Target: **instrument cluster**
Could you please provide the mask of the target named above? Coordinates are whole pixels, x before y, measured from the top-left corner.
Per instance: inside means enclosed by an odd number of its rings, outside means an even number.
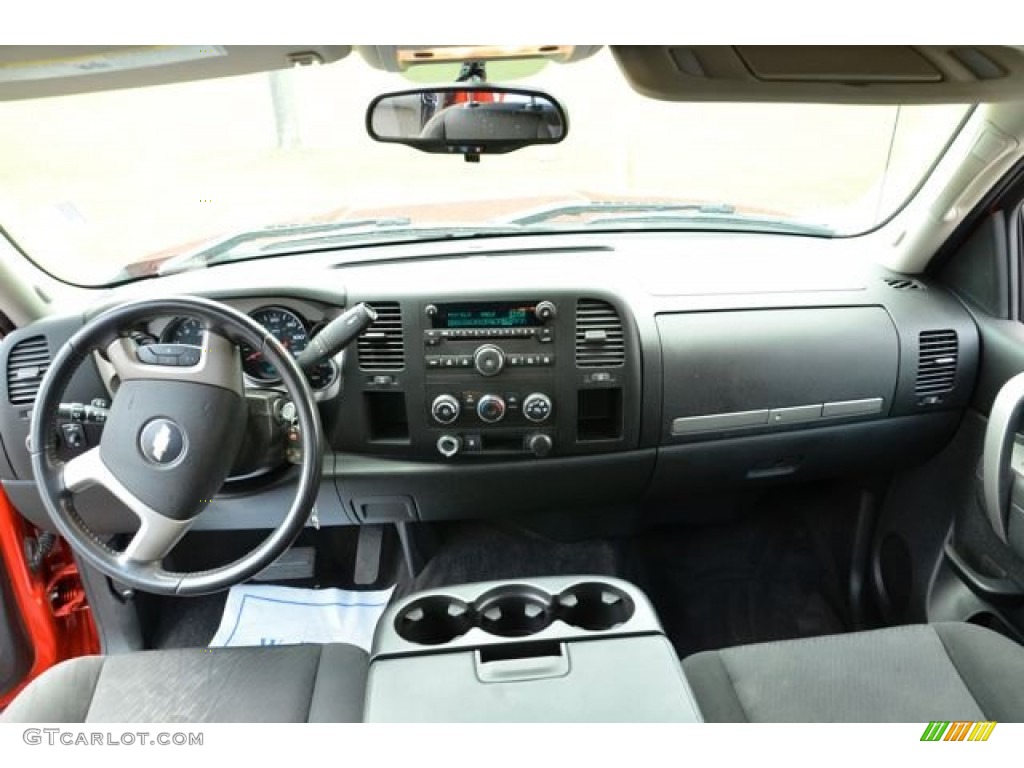
[[[265,329],[295,357],[304,350],[312,337],[319,331],[323,324],[314,324],[293,310],[280,306],[271,305],[255,309],[247,314]],[[178,317],[169,322],[159,336],[159,343],[202,346],[205,330],[200,320],[192,317]],[[241,350],[243,370],[249,382],[255,386],[273,385],[281,381],[278,373],[264,356],[262,351],[243,344]],[[332,360],[325,360],[314,369],[306,372],[311,388],[317,392],[328,391],[339,379],[338,365]]]

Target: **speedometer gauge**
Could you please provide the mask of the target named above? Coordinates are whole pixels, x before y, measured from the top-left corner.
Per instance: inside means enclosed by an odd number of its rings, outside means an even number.
[[[291,311],[278,307],[266,307],[252,312],[249,316],[264,328],[290,352],[293,357],[299,355],[305,348],[308,341],[308,335],[303,321]],[[244,344],[241,347],[244,372],[253,379],[263,382],[272,382],[280,379],[275,367],[266,360],[262,350],[256,350]]]

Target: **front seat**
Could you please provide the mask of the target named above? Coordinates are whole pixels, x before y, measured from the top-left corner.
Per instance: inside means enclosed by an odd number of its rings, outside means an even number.
[[[146,651],[114,656],[86,656],[66,661],[48,670],[26,687],[0,717],[0,722],[88,723],[109,722],[353,722],[361,720],[369,662],[366,652],[352,645],[333,644]]]
[[[853,722],[1024,721],[1024,647],[990,630],[964,623],[938,623],[736,647],[699,653],[683,660],[684,672],[707,722]]]

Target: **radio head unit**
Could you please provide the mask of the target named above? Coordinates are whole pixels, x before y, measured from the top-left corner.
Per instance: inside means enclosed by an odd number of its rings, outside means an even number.
[[[554,317],[554,304],[546,301],[496,301],[486,302],[441,303],[432,306],[433,312],[427,310],[431,320],[432,328],[449,330],[470,328],[479,329],[510,328],[528,328],[542,326]]]

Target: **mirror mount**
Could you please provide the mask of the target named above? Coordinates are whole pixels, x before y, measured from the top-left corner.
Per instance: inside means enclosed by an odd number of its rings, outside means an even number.
[[[568,119],[564,108],[550,95],[538,90],[502,87],[467,82],[458,85],[416,89],[384,94],[371,101],[366,113],[366,128],[370,138],[380,142],[404,144],[424,152],[462,155],[467,162],[479,162],[481,155],[507,153],[527,146],[559,143],[568,133]],[[468,79],[478,77],[470,61],[464,68]]]

